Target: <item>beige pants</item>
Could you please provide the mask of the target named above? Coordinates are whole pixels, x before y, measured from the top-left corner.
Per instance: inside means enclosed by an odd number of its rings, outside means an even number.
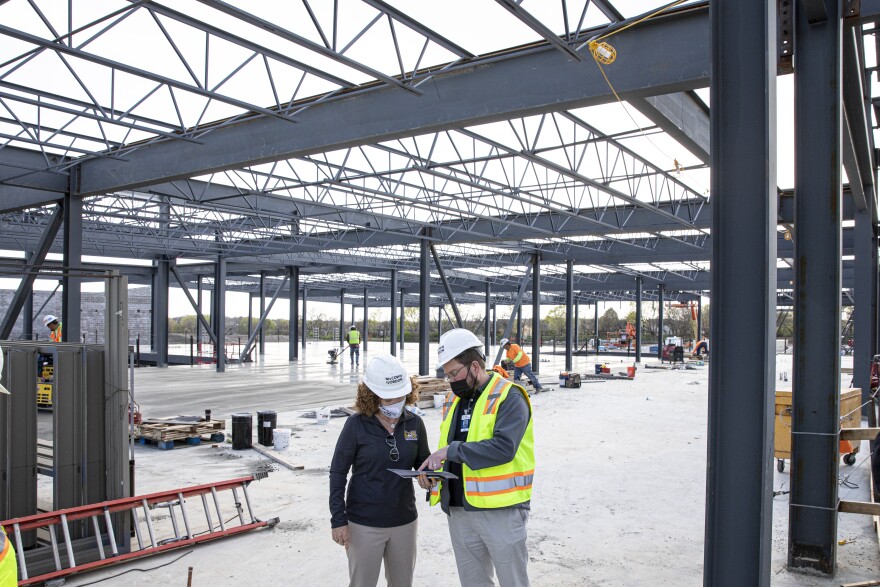
[[[461,507],[450,507],[449,529],[460,580],[462,587],[494,587],[493,570],[497,574],[501,587],[530,587],[527,571],[528,555],[526,544],[529,510],[518,508],[505,508],[496,510],[466,511]]]
[[[349,522],[350,532],[350,544],[347,552],[349,567],[350,587],[373,587],[377,586],[381,564],[384,562],[386,579],[388,587],[411,587],[416,560],[417,548],[417,520],[405,525],[388,528],[380,528],[360,525]]]

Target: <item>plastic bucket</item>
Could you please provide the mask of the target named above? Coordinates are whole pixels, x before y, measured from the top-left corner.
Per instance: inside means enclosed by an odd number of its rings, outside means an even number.
[[[445,401],[445,396],[441,394],[436,394],[434,395],[433,396],[433,404],[434,408],[442,408],[443,405]]]
[[[277,411],[269,410],[257,412],[258,429],[257,431],[258,443],[264,446],[273,446],[273,430],[277,425]]]
[[[281,451],[286,449],[289,447],[291,434],[291,430],[287,429],[272,429],[274,448],[277,451]]]
[[[232,446],[233,450],[240,450],[252,447],[252,413],[238,413],[232,415]]]
[[[631,366],[627,367],[627,376],[629,379],[633,379],[635,375],[636,370],[634,366]]]
[[[331,417],[331,408],[326,407],[316,411],[316,424],[322,425],[326,425],[330,421]]]

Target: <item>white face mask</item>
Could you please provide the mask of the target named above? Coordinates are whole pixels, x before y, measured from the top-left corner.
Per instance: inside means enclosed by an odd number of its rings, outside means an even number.
[[[405,403],[405,397],[404,399],[394,404],[386,405],[379,405],[379,408],[383,415],[387,417],[392,419],[400,417]]]

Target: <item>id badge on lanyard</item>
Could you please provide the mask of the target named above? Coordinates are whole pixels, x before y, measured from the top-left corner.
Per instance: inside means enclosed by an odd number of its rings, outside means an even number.
[[[471,419],[471,414],[473,407],[474,400],[471,399],[463,411],[461,415],[460,422],[460,433],[465,433],[469,431],[469,426]]]

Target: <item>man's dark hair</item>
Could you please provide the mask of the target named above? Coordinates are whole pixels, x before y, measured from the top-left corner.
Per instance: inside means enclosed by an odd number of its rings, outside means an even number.
[[[485,359],[481,351],[476,348],[470,348],[461,353],[453,359],[465,366],[476,360],[482,369],[486,367]]]

